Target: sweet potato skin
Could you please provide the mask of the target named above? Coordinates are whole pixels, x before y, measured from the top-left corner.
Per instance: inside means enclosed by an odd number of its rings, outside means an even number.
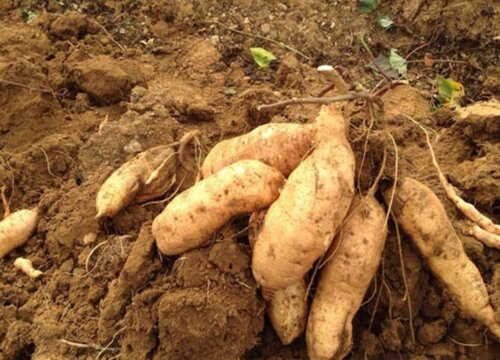
[[[0,259],[14,249],[24,244],[32,235],[36,228],[38,217],[38,209],[24,209],[12,213],[0,222]]]
[[[262,287],[274,290],[282,289],[301,280],[316,260],[326,252],[335,234],[347,212],[354,193],[354,155],[345,136],[346,124],[342,115],[328,107],[323,107],[317,119],[317,123],[326,123],[328,126],[318,131],[319,137],[317,147],[290,175],[278,199],[270,207],[265,217],[263,226],[255,244],[253,253],[252,268],[255,279]]]
[[[258,127],[246,134],[219,142],[208,154],[201,168],[201,171],[204,178],[237,161],[247,159],[254,160],[258,160],[281,171],[287,177],[292,170],[296,168],[303,158],[312,147],[312,143],[314,138],[315,128],[313,124],[266,124]]]
[[[319,360],[342,359],[349,353],[352,345],[352,321],[360,306],[366,291],[379,266],[387,234],[385,227],[385,214],[382,207],[373,196],[369,195],[363,199],[358,196],[353,200],[345,222],[340,232],[336,237],[324,258],[326,262],[320,271],[318,286],[309,315],[306,336],[308,355],[311,360]]]
[[[164,255],[176,255],[202,245],[210,239],[215,232],[234,216],[252,212],[267,207],[279,196],[279,192],[285,180],[282,174],[277,170],[259,161],[253,160],[243,160],[226,167],[215,174],[199,182],[191,188],[180,194],[169,203],[161,214],[156,217],[153,223],[152,231],[158,247]]]
[[[392,209],[398,223],[409,236],[431,270],[448,292],[452,299],[465,314],[477,320],[488,327],[490,331],[500,339],[500,325],[496,322],[493,309],[490,304],[487,289],[478,269],[465,253],[463,246],[452,225],[441,202],[431,189],[414,179],[407,177],[396,184],[396,195]],[[384,196],[386,200],[390,199],[394,186],[384,190]]]

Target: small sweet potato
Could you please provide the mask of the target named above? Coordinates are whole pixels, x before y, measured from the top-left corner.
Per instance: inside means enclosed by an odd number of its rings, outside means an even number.
[[[159,196],[166,192],[172,184],[171,179],[175,176],[176,168],[176,162],[175,153],[170,146],[161,145],[152,148],[139,154],[129,161],[125,163],[112,173],[102,185],[97,195],[96,202],[97,213],[96,218],[100,218],[105,216],[112,217],[132,202],[136,197],[140,202],[149,200]]]
[[[285,179],[279,171],[259,161],[253,160],[242,160],[224,168],[215,174],[206,178],[174,198],[166,207],[161,214],[154,219],[152,231],[158,247],[164,255],[175,255],[200,246],[207,242],[215,232],[234,216],[252,212],[269,206],[278,196]]]
[[[452,299],[464,314],[473,318],[485,325],[496,337],[500,340],[500,324],[495,320],[494,311],[490,303],[486,286],[477,267],[468,257],[464,250],[463,246],[452,225],[441,202],[432,190],[417,180],[408,177],[398,182],[392,209],[398,223],[409,236],[429,267],[432,272],[447,290]],[[386,201],[390,198],[394,187],[384,190]]]
[[[313,151],[290,175],[278,199],[270,207],[265,217],[262,229],[254,246],[252,266],[254,276],[259,285],[270,290],[278,290],[300,281],[313,265],[327,250],[337,230],[340,226],[349,208],[354,192],[354,156],[346,135],[346,122],[342,115],[332,107],[323,106],[316,120],[318,128],[316,139],[317,146]]]
[[[4,257],[8,253],[14,249],[24,244],[31,236],[36,229],[38,217],[38,209],[23,209],[10,214],[0,222],[0,259]]]
[[[292,170],[296,168],[303,158],[311,148],[314,137],[315,129],[314,125],[310,124],[305,125],[301,124],[276,124],[272,123],[259,126],[250,132],[246,134],[219,142],[209,153],[202,165],[201,170],[203,177],[210,176],[226,166],[238,161],[246,159],[253,160],[258,160],[281,171],[287,177]]]
[[[307,327],[306,338],[309,359],[316,360],[343,359],[350,351],[352,344],[352,321],[360,306],[366,291],[380,263],[387,233],[385,229],[385,213],[380,205],[373,196],[369,195],[364,198],[357,197],[353,200],[347,218],[339,234],[335,239],[324,258],[325,262],[321,269],[317,290],[311,307]]]

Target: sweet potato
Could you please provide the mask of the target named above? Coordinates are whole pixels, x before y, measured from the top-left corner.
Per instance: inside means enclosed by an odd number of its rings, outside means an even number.
[[[380,263],[387,232],[385,228],[385,214],[381,206],[373,196],[369,195],[364,198],[356,197],[352,203],[345,223],[329,249],[325,257],[325,263],[321,270],[317,290],[311,308],[308,320],[306,337],[309,359],[316,360],[343,359],[350,351],[352,344],[352,320],[359,309],[366,291]]]
[[[36,228],[38,217],[38,209],[23,209],[10,214],[0,222],[0,259],[4,257],[8,253],[14,249],[24,244],[32,235]]]
[[[282,289],[301,280],[317,259],[325,253],[347,212],[354,193],[354,155],[346,137],[346,122],[341,114],[331,107],[323,106],[316,120],[318,127],[316,139],[317,147],[290,175],[278,199],[270,207],[265,217],[263,226],[254,247],[252,265],[254,277],[261,286],[273,290]]]
[[[496,322],[493,309],[490,303],[486,286],[478,269],[465,253],[463,246],[452,225],[441,202],[432,190],[417,180],[408,177],[397,183],[394,202],[392,210],[398,223],[409,236],[429,267],[432,272],[447,290],[452,299],[465,315],[470,316],[486,326],[500,340],[500,325]],[[394,186],[385,190],[384,195],[387,201],[390,197],[394,188]]]
[[[308,307],[306,295],[307,289],[307,285],[304,279],[300,279],[302,280],[283,289],[268,293],[266,293],[266,289],[262,289],[263,295],[267,302],[266,309],[269,319],[276,333],[284,345],[288,345],[304,333],[306,325],[308,311]],[[261,227],[266,211],[262,210],[253,213],[250,217],[249,222],[249,242],[252,248]]]
[[[246,159],[253,160],[258,160],[281,171],[287,177],[292,170],[296,168],[303,158],[311,148],[314,137],[315,127],[311,124],[266,124],[258,127],[247,134],[226,140],[220,142],[210,151],[202,165],[201,170],[203,177],[210,176],[226,166],[238,161]]]
[[[175,197],[166,207],[161,214],[154,219],[152,231],[158,247],[164,255],[175,255],[200,246],[209,240],[215,232],[234,216],[252,212],[266,207],[276,199],[284,182],[284,177],[279,171],[259,161],[253,160],[243,160],[224,168],[215,174],[199,182],[194,186]]]
[[[100,218],[105,216],[112,217],[128,205],[136,198],[143,202],[162,195],[172,184],[171,179],[175,177],[176,167],[176,162],[175,153],[170,146],[161,145],[152,148],[139,154],[129,161],[125,163],[112,173],[106,180],[101,187],[97,195],[96,202],[97,213],[96,218]]]

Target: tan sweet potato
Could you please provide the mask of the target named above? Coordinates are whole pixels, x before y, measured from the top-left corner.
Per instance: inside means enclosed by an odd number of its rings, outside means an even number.
[[[308,308],[306,295],[307,289],[307,285],[304,279],[303,279],[283,289],[275,291],[272,298],[267,302],[266,311],[272,325],[281,341],[283,345],[288,345],[303,334],[306,327]]]
[[[387,233],[385,229],[385,213],[380,205],[372,195],[363,198],[357,197],[353,200],[346,221],[331,246],[325,257],[325,264],[321,269],[317,290],[313,300],[308,320],[306,337],[309,359],[316,360],[343,359],[350,351],[352,344],[352,321],[360,306],[366,291],[380,263]]]
[[[152,231],[158,247],[163,254],[170,255],[175,255],[200,246],[207,242],[212,236],[219,229],[234,216],[252,212],[269,206],[278,196],[284,181],[283,175],[277,170],[259,161],[253,160],[243,160],[226,167],[215,174],[199,182],[195,185],[177,196],[169,203],[161,214],[156,217],[153,223]]]
[[[307,285],[304,279],[300,279],[302,280],[283,289],[268,293],[263,288],[263,296],[267,299],[266,309],[269,319],[276,333],[284,345],[288,345],[304,333],[306,325],[308,311],[308,307],[306,295],[307,289]],[[252,248],[260,231],[266,212],[264,209],[253,213],[250,217],[249,222],[249,242]]]
[[[486,326],[500,340],[500,325],[496,322],[485,284],[478,269],[465,253],[463,246],[452,225],[441,202],[431,189],[414,179],[408,177],[397,183],[396,195],[392,209],[399,224],[412,240],[432,272],[446,289],[458,307],[467,315],[477,320]],[[384,193],[386,200],[390,198],[394,187],[386,189]]]
[[[8,253],[14,249],[24,244],[32,235],[36,228],[38,217],[38,209],[23,209],[10,214],[0,222],[0,259],[4,257]]]
[[[270,207],[265,217],[263,226],[255,244],[253,252],[252,268],[255,279],[262,287],[274,290],[282,289],[303,279],[316,260],[326,252],[335,234],[347,212],[354,193],[354,156],[346,136],[346,122],[342,115],[331,107],[323,106],[316,121],[318,128],[316,140],[317,147],[290,175],[278,199]]]
[[[129,161],[125,163],[112,173],[102,185],[97,195],[96,202],[97,213],[96,218],[100,218],[105,216],[112,217],[128,205],[136,198],[141,202],[149,200],[159,196],[166,192],[172,184],[171,180],[175,176],[176,168],[176,162],[175,153],[170,146],[163,145],[152,148],[139,154]]]
[[[258,160],[281,171],[287,177],[292,170],[296,168],[303,158],[311,148],[315,130],[314,125],[309,124],[305,125],[301,124],[266,124],[256,128],[247,134],[219,142],[209,153],[202,165],[201,170],[203,177],[210,176],[226,166],[238,161],[246,159],[254,160]]]

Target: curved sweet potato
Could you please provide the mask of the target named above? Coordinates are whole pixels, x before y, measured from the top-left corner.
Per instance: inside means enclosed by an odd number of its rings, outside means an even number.
[[[303,158],[311,148],[314,137],[315,127],[311,124],[266,124],[256,128],[250,132],[246,134],[219,142],[208,154],[201,168],[203,177],[210,176],[226,166],[238,161],[246,159],[254,160],[258,160],[281,171],[286,177],[292,170],[296,168]]]
[[[317,290],[311,308],[308,321],[306,337],[309,359],[316,360],[343,359],[350,351],[352,344],[352,321],[360,306],[366,291],[380,263],[387,232],[384,227],[385,217],[383,209],[373,196],[370,195],[363,199],[356,197],[352,203],[344,225],[325,256],[326,262],[321,269]]]
[[[342,115],[331,107],[323,106],[316,121],[318,125],[317,147],[290,175],[278,199],[270,207],[265,217],[263,226],[254,246],[252,268],[255,279],[264,288],[275,290],[282,289],[301,280],[317,259],[326,252],[349,208],[354,192],[354,155],[346,137],[346,123]]]
[[[234,216],[255,211],[267,207],[279,196],[279,192],[284,182],[284,177],[279,171],[259,161],[253,160],[243,160],[226,167],[215,174],[201,181],[176,197],[168,204],[162,213],[154,219],[152,231],[158,247],[163,254],[170,255],[175,255],[200,246],[209,240],[215,232]]]
[[[486,326],[500,340],[500,324],[495,320],[494,311],[490,303],[486,286],[478,269],[465,253],[463,246],[452,225],[441,202],[431,189],[414,179],[408,177],[397,183],[396,196],[392,209],[400,226],[407,233],[433,273],[447,290],[452,299],[465,314],[477,320]],[[383,193],[387,201],[390,197],[394,187],[390,187]]]

